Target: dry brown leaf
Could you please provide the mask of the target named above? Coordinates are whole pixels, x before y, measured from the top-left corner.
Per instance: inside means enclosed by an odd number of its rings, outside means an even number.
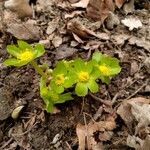
[[[93,150],[102,150],[103,148],[102,141],[107,141],[111,139],[113,132],[111,132],[115,127],[116,129],[116,125],[115,120],[113,117],[108,117],[106,121],[92,122],[91,122],[87,125],[83,125],[79,124],[77,125],[76,132],[78,137],[79,143],[79,149],[81,150],[85,150],[85,148],[87,148]],[[95,132],[99,132],[99,140],[102,142],[99,142],[95,141],[94,134]]]
[[[7,32],[11,33],[12,35],[18,39],[26,40],[30,40],[34,41],[39,40],[40,37],[39,28],[38,26],[34,25],[34,23],[30,22],[26,22],[28,23],[14,23],[8,24],[8,27]]]
[[[33,13],[32,9],[29,4],[27,0],[10,0],[6,1],[4,5],[5,7],[6,8],[11,10],[12,11],[16,12],[19,17],[23,18],[28,16],[31,17]]]
[[[114,4],[112,0],[90,0],[86,10],[87,10],[87,16],[92,19],[96,21],[100,20],[103,24],[104,20],[108,17],[110,11],[112,11],[113,13],[114,9]]]
[[[91,30],[87,28],[78,21],[77,20],[73,20],[69,22],[68,21],[67,27],[68,31],[72,33],[73,33],[74,38],[80,43],[84,43],[83,42],[80,38],[86,39],[92,37],[90,36],[94,36],[100,39],[102,39],[102,36],[97,34]]]
[[[117,112],[121,117],[129,128],[131,129],[131,125],[132,125],[134,119],[137,118],[137,121],[139,120],[139,124],[141,121],[143,124],[143,120],[142,120],[138,119],[139,116],[137,116],[137,112],[141,111],[141,114],[138,115],[142,115],[141,116],[144,117],[145,111],[148,113],[149,109],[149,106],[146,105],[149,105],[150,101],[150,99],[146,99],[141,97],[136,97],[138,98],[134,98],[127,100],[123,101],[121,105],[118,108]],[[145,119],[143,117],[144,120],[145,121],[150,119],[145,116]],[[143,108],[148,108],[143,112],[142,110]],[[139,125],[141,125],[140,123]]]
[[[138,133],[139,129],[143,127],[148,127],[146,126],[150,125],[150,104],[146,104],[140,105],[134,102],[130,102],[131,106],[132,106],[131,108],[131,112],[138,122],[138,124],[136,128],[136,133]]]
[[[127,0],[115,0],[115,3],[118,8],[121,8],[125,2]]]
[[[132,45],[138,45],[136,46],[141,47],[145,49],[149,52],[150,52],[150,43],[147,39],[146,41],[144,37],[142,38],[140,38],[133,36],[129,39],[129,44]]]
[[[77,7],[86,8],[89,2],[89,0],[80,0],[80,1],[71,5],[73,7]]]
[[[59,47],[62,43],[63,42],[61,37],[56,35],[56,37],[55,35],[52,41],[52,45],[53,44],[55,48]]]
[[[85,149],[86,135],[87,137],[85,130],[85,126],[84,126],[80,124],[78,124],[76,128],[76,133],[78,137],[79,145],[79,150],[85,150]]]
[[[56,57],[54,57],[58,60],[63,59],[70,57],[76,52],[77,52],[77,49],[69,47],[66,45],[62,45],[56,49]]]

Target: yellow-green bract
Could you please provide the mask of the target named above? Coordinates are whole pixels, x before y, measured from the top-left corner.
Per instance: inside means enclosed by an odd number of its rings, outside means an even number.
[[[37,44],[33,47],[27,43],[23,41],[18,41],[18,46],[14,45],[8,45],[7,48],[7,52],[13,57],[11,58],[10,58],[6,60],[5,60],[4,64],[8,66],[13,66],[20,67],[26,65],[31,62],[35,59],[43,55],[45,52],[43,45],[39,44]]]

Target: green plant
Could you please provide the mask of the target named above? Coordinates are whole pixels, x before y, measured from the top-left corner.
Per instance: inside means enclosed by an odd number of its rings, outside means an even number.
[[[102,54],[99,52],[95,52],[92,57],[92,60],[88,61],[84,61],[83,59],[78,59],[80,58],[70,61],[59,61],[54,69],[50,69],[45,65],[42,66],[47,70],[44,72],[45,69],[42,69],[42,67],[39,67],[35,60],[37,58],[43,55],[45,51],[43,46],[39,44],[38,44],[33,47],[25,42],[23,41],[18,41],[18,47],[14,45],[9,45],[7,46],[7,50],[14,58],[10,58],[5,61],[4,64],[8,66],[13,66],[20,67],[29,64],[31,64],[35,69],[41,76],[40,85],[40,94],[45,103],[46,107],[44,108],[49,112],[53,112],[54,106],[56,104],[65,102],[73,99],[72,94],[74,93],[78,96],[85,96],[87,95],[89,91],[93,93],[97,93],[99,89],[98,82],[100,80],[105,83],[109,83],[111,78],[118,74],[121,70],[118,59]],[[73,92],[68,92],[71,91]]]

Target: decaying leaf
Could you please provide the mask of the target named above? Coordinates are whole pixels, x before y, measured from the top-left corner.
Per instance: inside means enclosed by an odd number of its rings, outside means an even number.
[[[115,3],[118,8],[121,8],[125,2],[127,0],[115,0]]]
[[[77,7],[86,8],[89,2],[89,0],[80,0],[80,1],[71,5],[73,7]]]
[[[81,38],[90,38],[92,36],[96,36],[96,34],[92,31],[88,29],[78,21],[77,20],[73,20],[73,21],[68,22],[67,27],[68,31],[69,31],[76,34],[77,35]]]
[[[129,44],[131,45],[135,45],[139,47],[141,47],[145,49],[150,52],[150,43],[147,39],[146,41],[144,37],[142,38],[140,38],[133,36],[129,39]]]
[[[130,101],[131,107],[132,105],[131,110],[131,112],[138,122],[138,124],[136,128],[136,133],[137,133],[139,129],[143,127],[148,127],[146,126],[150,125],[150,104],[146,104],[140,105],[132,101],[131,103]]]
[[[115,119],[112,117],[108,117],[106,121],[92,122],[91,122],[87,125],[83,125],[79,124],[77,125],[76,132],[78,137],[79,143],[79,149],[81,150],[85,150],[85,148],[95,150],[102,150],[103,148],[102,141],[107,141],[111,139],[113,132],[111,132],[112,130],[116,128],[116,126]],[[97,133],[95,132],[99,133],[99,138],[100,142],[95,141],[94,134],[95,133]]]
[[[145,127],[150,124],[150,116],[147,114],[150,114],[150,99],[146,99],[141,97],[136,97],[138,98],[134,98],[127,100],[123,101],[121,105],[119,107],[117,111],[117,112],[125,122],[127,126],[131,129],[132,124],[135,118],[138,122],[137,129],[136,129],[138,133],[139,128],[141,127]]]
[[[114,4],[112,0],[90,0],[88,5],[87,8],[87,16],[92,19],[96,21],[101,21],[103,24],[104,20],[108,17],[110,11],[112,11],[113,13],[114,9]]]
[[[121,23],[130,28],[129,29],[131,32],[133,29],[137,29],[141,27],[142,27],[142,25],[141,21],[137,18],[133,17],[128,17],[130,18],[126,18],[122,20],[121,19]]]
[[[145,139],[142,139],[138,137],[133,135],[134,136],[128,135],[127,140],[127,144],[128,146],[133,148],[137,150],[149,150],[150,146],[150,137],[148,134]]]
[[[62,38],[61,37],[56,35],[56,37],[55,35],[52,41],[52,45],[53,44],[55,48],[60,46],[62,43]]]
[[[131,37],[129,35],[125,34],[122,33],[122,34],[111,35],[113,36],[111,37],[115,44],[119,45],[123,45],[125,42],[125,41],[129,39]]]
[[[67,58],[71,56],[76,52],[77,52],[77,49],[69,47],[66,46],[68,45],[62,45],[56,49],[56,58],[57,60],[62,59],[63,59]]]
[[[28,16],[31,17],[33,13],[32,9],[29,4],[27,0],[10,0],[6,1],[4,5],[5,7],[6,8],[11,10],[12,11],[16,12],[19,17],[23,18]]]
[[[31,22],[26,22],[28,23],[12,23],[8,24],[8,28],[7,31],[12,34],[12,35],[18,39],[26,40],[30,40],[35,41],[39,39],[40,37],[39,27],[35,25]]]

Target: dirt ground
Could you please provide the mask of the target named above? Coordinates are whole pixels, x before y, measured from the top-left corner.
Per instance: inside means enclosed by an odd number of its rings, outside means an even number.
[[[150,150],[150,55],[150,5],[148,0],[142,1],[136,1],[131,5],[126,5],[129,9],[125,9],[122,5],[119,9],[116,5],[110,16],[106,16],[101,13],[95,13],[89,6],[82,7],[85,5],[79,3],[79,7],[76,6],[77,0],[59,0],[55,1],[41,0],[29,1],[33,11],[32,17],[24,17],[20,19],[13,11],[4,7],[5,1],[0,1],[0,94],[0,150],[72,150],[83,149],[99,150],[103,149],[114,150],[126,150],[135,149]],[[100,91],[96,94],[83,97],[74,97],[74,100],[56,106],[60,111],[60,113],[54,114],[50,114],[45,111],[43,106],[43,102],[39,94],[39,81],[40,77],[30,65],[21,68],[7,67],[3,65],[4,60],[9,57],[6,50],[6,46],[17,42],[17,39],[21,39],[29,43],[33,44],[38,42],[44,44],[47,53],[38,60],[39,64],[47,63],[52,69],[58,61],[64,59],[70,60],[79,57],[86,59],[90,59],[93,52],[97,50],[119,59],[122,68],[121,73],[111,80],[111,84],[107,85],[100,82]],[[16,121],[11,116],[13,110],[20,106],[24,106]],[[126,17],[132,19],[126,24],[122,22]],[[97,1],[90,0],[90,6],[96,5]],[[139,25],[138,19],[143,26]]]

